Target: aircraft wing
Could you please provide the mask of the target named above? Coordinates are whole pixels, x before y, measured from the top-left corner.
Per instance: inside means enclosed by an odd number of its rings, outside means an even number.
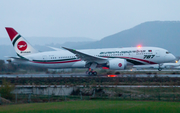
[[[65,47],[61,47],[73,53],[79,58],[85,61],[90,62],[98,62],[96,63],[101,62],[106,63],[107,61],[107,59],[105,58],[103,58],[95,56],[81,52],[74,49],[67,48]]]

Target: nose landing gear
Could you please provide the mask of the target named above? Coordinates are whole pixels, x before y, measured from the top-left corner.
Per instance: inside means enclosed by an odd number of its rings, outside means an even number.
[[[163,68],[158,68],[159,71],[163,70],[161,69]]]
[[[163,64],[159,64],[159,66],[158,70],[161,71],[162,69]]]

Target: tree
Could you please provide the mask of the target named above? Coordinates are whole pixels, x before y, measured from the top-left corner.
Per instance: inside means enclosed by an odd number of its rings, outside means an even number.
[[[4,79],[2,82],[2,84],[0,88],[0,93],[2,98],[3,96],[3,98],[12,100],[13,98],[13,94],[10,92],[14,90],[15,86],[13,85],[9,82]]]
[[[0,60],[0,71],[5,71],[5,64],[4,60]]]
[[[7,71],[10,72],[14,72],[18,70],[18,65],[14,65],[13,63],[8,63],[7,66]]]

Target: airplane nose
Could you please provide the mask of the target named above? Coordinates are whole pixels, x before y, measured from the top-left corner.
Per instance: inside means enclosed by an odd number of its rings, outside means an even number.
[[[176,60],[176,57],[172,54],[168,54],[170,55],[166,55],[165,58],[166,62],[171,62]]]
[[[176,58],[172,53],[170,57],[171,61],[175,61],[176,59]]]

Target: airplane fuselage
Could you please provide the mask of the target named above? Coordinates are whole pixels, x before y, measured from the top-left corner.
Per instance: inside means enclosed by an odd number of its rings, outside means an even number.
[[[172,62],[170,61],[174,60],[174,56],[166,50],[161,48],[153,47],[140,47],[142,48],[134,47],[130,47],[126,48],[118,48],[98,49],[93,49],[79,50],[79,51],[93,56],[110,59],[124,59],[126,60],[128,65],[141,65],[158,64],[168,62]],[[75,56],[75,54],[65,50],[61,50],[57,51],[41,52],[24,56],[24,58],[29,59],[26,61],[20,61],[14,60],[14,63],[29,65],[47,68],[86,68],[87,61],[82,60],[79,58]],[[100,64],[103,65],[103,64],[104,63]]]

